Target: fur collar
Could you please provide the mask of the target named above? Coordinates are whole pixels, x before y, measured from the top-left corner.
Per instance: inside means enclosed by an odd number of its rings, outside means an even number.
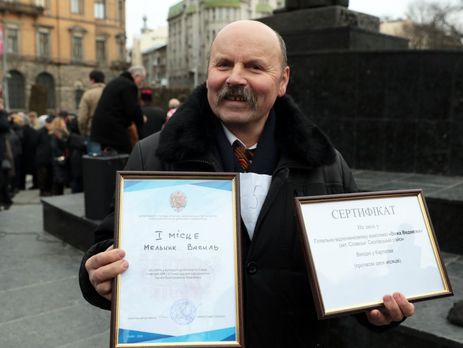
[[[161,134],[160,143],[156,153],[161,160],[168,162],[173,162],[191,159],[205,158],[210,152],[211,147],[215,146],[215,132],[219,130],[220,123],[211,110],[207,100],[207,91],[205,83],[195,89],[190,97],[177,110],[174,116],[169,121]],[[335,158],[335,151],[326,135],[303,114],[290,96],[284,96],[276,99],[274,107],[277,116],[276,125],[276,139],[278,148],[288,159],[298,161],[310,166],[315,167],[332,163]]]

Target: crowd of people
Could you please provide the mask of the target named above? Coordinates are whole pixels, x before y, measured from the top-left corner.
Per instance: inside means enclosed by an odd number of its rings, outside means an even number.
[[[160,130],[166,121],[167,113],[152,103],[152,90],[148,88],[139,90],[146,74],[143,67],[136,66],[123,73],[106,85],[104,73],[95,69],[89,74],[90,86],[81,99],[77,115],[63,110],[56,115],[51,114],[38,116],[37,112],[7,112],[0,97],[0,209],[9,209],[12,204],[12,199],[17,192],[26,188],[26,175],[32,175],[32,185],[26,189],[38,189],[41,196],[62,195],[65,187],[69,187],[72,193],[83,192],[83,181],[82,158],[83,154],[96,155],[112,153],[129,153],[136,141]]]
[[[9,209],[12,203],[12,199],[18,191],[26,189],[26,175],[32,175],[32,185],[27,189],[40,189],[40,196],[62,195],[65,186],[69,186],[73,192],[82,192],[82,172],[80,162],[80,158],[85,151],[85,144],[77,129],[76,115],[63,111],[56,115],[43,115],[37,118],[37,113],[32,111],[27,114],[20,112],[5,112],[2,99],[0,106],[0,157],[2,165],[0,179],[0,204],[3,209]]]

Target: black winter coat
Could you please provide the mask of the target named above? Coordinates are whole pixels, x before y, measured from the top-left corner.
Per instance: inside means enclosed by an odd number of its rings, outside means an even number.
[[[7,114],[4,110],[0,110],[0,165],[4,158],[5,158],[6,144],[6,135],[9,134],[10,129],[10,125],[9,124]]]
[[[51,166],[53,162],[53,156],[51,143],[52,137],[49,133],[48,129],[44,125],[38,132],[37,142],[36,155],[36,163],[37,167]]]
[[[130,141],[127,129],[133,121],[140,131],[143,124],[143,117],[142,112],[138,103],[138,89],[130,73],[125,72],[107,84],[102,93],[97,106],[92,120],[91,133],[91,139],[105,146],[109,146],[121,153],[130,153],[132,147]]]
[[[35,174],[36,170],[36,151],[38,139],[38,131],[30,126],[26,124],[23,128],[23,132],[22,145],[23,151],[22,162],[23,170],[25,174]]]
[[[325,327],[329,321],[317,321],[297,227],[293,200],[294,196],[332,194],[356,191],[356,186],[348,166],[323,133],[304,116],[289,96],[277,99],[274,109],[276,113],[276,142],[281,156],[272,177],[272,183],[258,219],[252,241],[243,232],[243,266],[245,341],[247,348],[291,348],[314,347],[324,339]],[[214,133],[221,125],[211,111],[206,98],[206,88],[202,86],[178,109],[176,114],[162,131],[139,142],[135,147],[126,166],[126,170],[213,171],[223,171]],[[96,239],[102,241],[90,249],[84,257],[80,272],[80,282],[83,295],[90,303],[109,309],[110,303],[98,295],[89,282],[87,273],[83,265],[90,256],[107,248],[113,240],[104,240],[113,236],[113,216],[109,215],[96,231]]]
[[[140,135],[140,139],[144,138],[157,132],[161,130],[162,127],[166,120],[166,112],[161,109],[161,108],[149,105],[141,107],[143,113],[147,118],[147,122],[143,125],[141,134]]]

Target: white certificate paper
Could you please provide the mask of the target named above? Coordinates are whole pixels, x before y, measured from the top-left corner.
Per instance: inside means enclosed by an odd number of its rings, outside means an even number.
[[[239,303],[237,287],[238,281],[237,231],[235,198],[236,190],[234,181],[227,179],[204,179],[174,178],[150,179],[126,177],[120,180],[119,193],[119,231],[118,246],[125,251],[129,269],[118,277],[117,290],[116,323],[117,347],[130,345],[157,346],[190,343],[237,343],[239,331],[237,323]]]
[[[313,289],[319,294],[320,310],[319,316],[323,317],[350,311],[354,309],[374,307],[381,303],[384,295],[399,291],[412,300],[451,295],[451,290],[421,193],[416,191],[411,193],[389,193],[346,196],[318,201],[314,199],[301,204],[300,208],[311,267],[315,276]]]

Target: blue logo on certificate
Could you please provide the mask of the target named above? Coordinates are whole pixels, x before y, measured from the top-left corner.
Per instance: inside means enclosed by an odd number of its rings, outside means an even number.
[[[197,310],[195,305],[187,299],[182,299],[177,301],[172,305],[170,313],[172,320],[179,325],[187,325],[191,323],[195,319]]]

